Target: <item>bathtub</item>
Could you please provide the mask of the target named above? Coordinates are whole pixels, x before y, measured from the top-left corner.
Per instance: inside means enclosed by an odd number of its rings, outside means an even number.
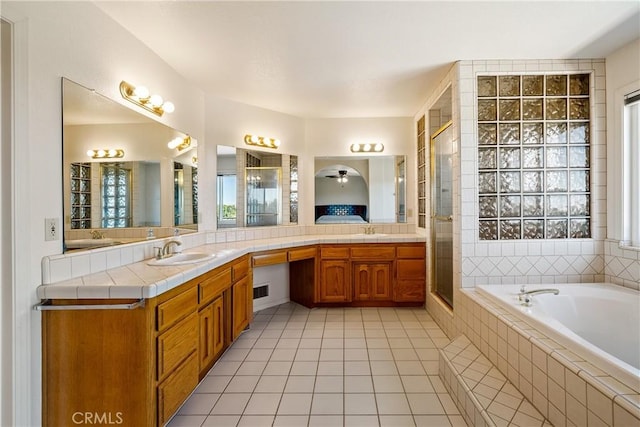
[[[578,284],[526,285],[527,290],[554,288],[559,290],[559,295],[543,294],[534,296],[531,307],[522,306],[517,297],[521,285],[481,285],[476,287],[477,291],[491,300],[506,305],[508,311],[515,315],[582,358],[637,391],[640,384],[640,292],[609,284],[597,283],[595,284]]]

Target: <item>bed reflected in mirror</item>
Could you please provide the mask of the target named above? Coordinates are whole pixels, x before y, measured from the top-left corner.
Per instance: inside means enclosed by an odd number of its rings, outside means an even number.
[[[319,157],[315,159],[315,224],[402,223],[406,222],[405,191],[405,156],[374,156],[366,157]]]

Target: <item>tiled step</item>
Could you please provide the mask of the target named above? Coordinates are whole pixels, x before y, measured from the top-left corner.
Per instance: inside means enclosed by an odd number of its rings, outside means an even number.
[[[498,370],[470,341],[465,335],[461,335],[444,348],[440,349],[439,374],[453,399],[468,425],[478,427],[500,427],[504,426],[537,427],[546,427],[552,425],[534,407]]]

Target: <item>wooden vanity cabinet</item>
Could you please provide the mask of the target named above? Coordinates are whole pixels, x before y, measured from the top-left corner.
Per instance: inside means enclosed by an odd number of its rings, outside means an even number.
[[[319,280],[317,286],[316,297],[316,301],[322,303],[341,303],[350,302],[352,298],[351,280],[349,254],[349,248],[344,246],[323,246],[320,247]]]
[[[127,310],[66,310],[46,311],[42,312],[43,338],[43,425],[54,427],[74,424],[74,414],[89,412],[126,426],[161,426],[168,422],[229,344],[246,328],[252,318],[252,275],[248,256],[244,256],[153,298],[147,299],[143,307]],[[136,302],[132,300],[53,300],[53,305],[110,305]]]
[[[232,322],[231,332],[233,341],[237,338],[244,329],[248,326],[252,319],[253,313],[253,284],[252,276],[249,265],[250,261],[249,256],[245,256],[232,265],[232,277],[233,283],[231,288]]]
[[[419,245],[415,244],[409,245],[398,246],[397,250],[396,271],[396,281],[393,294],[393,300],[397,302],[425,302],[426,278],[426,248],[424,244]]]

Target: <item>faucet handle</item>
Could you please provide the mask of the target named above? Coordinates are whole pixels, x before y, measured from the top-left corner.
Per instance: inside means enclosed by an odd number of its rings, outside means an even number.
[[[153,248],[157,251],[156,252],[155,258],[159,260],[160,259],[162,259],[163,255],[162,251],[163,251],[162,247],[155,247]]]
[[[525,293],[526,291],[526,287],[523,283],[523,285],[521,285],[520,289],[520,293]]]

